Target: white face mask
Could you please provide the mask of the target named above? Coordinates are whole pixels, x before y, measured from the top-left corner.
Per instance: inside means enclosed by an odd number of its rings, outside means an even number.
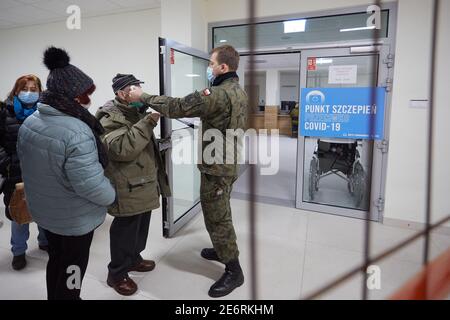
[[[82,107],[88,110],[91,106],[92,104],[92,102],[87,103],[89,104],[80,104]]]

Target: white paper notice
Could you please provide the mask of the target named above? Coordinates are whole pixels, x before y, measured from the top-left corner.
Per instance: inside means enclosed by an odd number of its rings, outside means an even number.
[[[357,65],[341,65],[339,66],[330,66],[329,69],[329,84],[356,84],[357,82]]]

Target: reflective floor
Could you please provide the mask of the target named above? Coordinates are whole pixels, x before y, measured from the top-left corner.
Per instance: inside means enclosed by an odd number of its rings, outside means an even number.
[[[297,139],[284,136],[280,136],[279,145],[280,154],[279,159],[279,169],[276,175],[261,175],[261,165],[257,165],[257,181],[255,194],[262,199],[267,200],[268,203],[280,203],[285,204],[285,206],[295,207],[296,188]],[[249,195],[249,170],[246,170],[238,179],[234,186],[233,191],[236,196],[241,198]]]
[[[257,204],[258,286],[260,299],[299,299],[362,262],[364,221],[264,204]],[[131,273],[132,278],[139,284],[139,293],[127,299],[209,299],[207,292],[214,281],[220,277],[224,269],[220,263],[203,260],[198,253],[210,243],[200,214],[172,239],[164,239],[161,235],[161,213],[158,209],[153,216],[147,249],[143,257],[156,259],[157,265],[155,270],[147,274]],[[29,243],[27,268],[19,272],[12,270],[10,263],[12,258],[9,247],[10,225],[7,220],[0,230],[0,299],[46,299],[45,276],[46,254],[37,248],[37,227],[32,225]],[[109,260],[109,226],[112,220],[109,216],[105,223],[96,231],[91,250],[90,262],[82,290],[82,299],[125,299],[106,285],[107,267]],[[381,271],[381,289],[370,291],[370,299],[382,299],[387,297],[412,276],[420,270],[423,240],[416,242],[379,264]],[[241,261],[247,280],[245,284],[224,299],[250,299],[249,240],[248,205],[246,201],[232,199],[232,206],[241,254]],[[372,222],[373,230],[372,252],[377,254],[416,232]],[[361,299],[361,277],[357,276],[338,288],[328,293],[322,299]],[[432,255],[436,256],[450,246],[450,236],[442,234],[432,234]]]

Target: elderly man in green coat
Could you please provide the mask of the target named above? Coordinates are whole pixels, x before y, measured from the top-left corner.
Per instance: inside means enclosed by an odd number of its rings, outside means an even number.
[[[156,209],[161,205],[159,200],[161,193],[164,197],[171,195],[163,163],[153,131],[159,119],[159,113],[146,114],[142,107],[142,103],[132,103],[129,98],[129,92],[132,85],[138,86],[142,83],[132,75],[118,74],[113,80],[113,88],[116,98],[99,109],[96,115],[105,129],[105,133],[101,138],[107,148],[110,162],[104,173],[110,179],[116,190],[117,196],[115,203],[109,208],[109,214],[115,217],[110,228],[110,241],[111,261],[108,266],[109,273],[107,283],[120,294],[126,296],[134,294],[137,290],[137,285],[128,275],[128,271],[147,272],[153,270],[155,266],[154,261],[143,259],[140,253],[145,250],[152,210]]]

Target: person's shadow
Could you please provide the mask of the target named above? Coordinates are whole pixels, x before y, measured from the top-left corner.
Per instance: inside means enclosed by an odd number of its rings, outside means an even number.
[[[218,280],[224,271],[224,265],[218,262],[214,261],[210,261],[205,259],[200,256],[201,249],[196,248],[192,248],[189,252],[184,252],[180,254],[180,252],[169,252],[166,257],[163,258],[163,262],[172,267],[179,270],[187,272],[204,276],[214,281]]]

